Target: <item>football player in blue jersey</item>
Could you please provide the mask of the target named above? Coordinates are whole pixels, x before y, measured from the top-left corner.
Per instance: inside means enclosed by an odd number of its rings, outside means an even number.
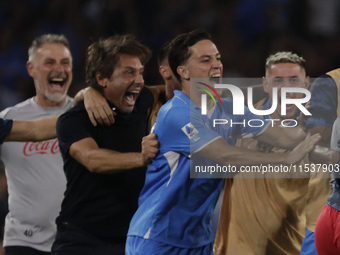
[[[268,164],[293,164],[301,160],[304,155],[314,148],[314,144],[320,139],[320,135],[308,136],[302,130],[289,136],[278,127],[266,125],[260,127],[214,128],[209,118],[201,114],[200,93],[190,88],[190,78],[217,78],[222,76],[223,68],[218,50],[208,34],[202,31],[198,30],[177,36],[170,44],[168,60],[172,71],[182,86],[182,91],[175,91],[173,99],[167,102],[159,111],[154,131],[158,138],[160,144],[159,153],[148,168],[144,187],[139,197],[139,207],[130,224],[125,254],[212,254],[212,243],[214,239],[211,223],[211,216],[223,185],[223,179],[209,178],[190,178],[190,165],[193,159],[197,159],[204,164],[216,164],[238,166]],[[294,150],[287,153],[276,153],[264,159],[263,153],[233,146],[236,138],[241,136],[254,137],[258,140],[269,143],[275,146]],[[240,122],[242,118],[247,119],[263,119],[252,114],[246,106],[244,116],[232,114],[232,99],[223,99],[221,107],[213,107],[213,101],[207,101],[207,106],[211,119],[220,119],[225,116],[236,122]]]

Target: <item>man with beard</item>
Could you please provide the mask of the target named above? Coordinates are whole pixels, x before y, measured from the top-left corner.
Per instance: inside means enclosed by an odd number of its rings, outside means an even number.
[[[37,143],[8,142],[1,145],[1,157],[6,167],[6,173],[8,181],[9,197],[9,213],[6,218],[4,239],[5,255],[16,254],[24,255],[37,254],[49,254],[56,232],[55,219],[58,214],[65,189],[66,181],[62,168],[62,159],[59,152],[58,141],[56,139]],[[29,59],[27,63],[27,71],[34,81],[36,92],[35,96],[23,102],[8,108],[1,112],[0,117],[4,119],[29,120],[50,116],[58,116],[73,106],[73,100],[66,95],[72,80],[72,59],[68,40],[62,35],[47,34],[34,39],[28,51]]]

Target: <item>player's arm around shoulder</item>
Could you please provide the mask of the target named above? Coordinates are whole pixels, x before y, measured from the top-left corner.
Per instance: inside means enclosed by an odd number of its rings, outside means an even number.
[[[51,139],[56,138],[56,122],[59,116],[52,116],[29,121],[13,121],[13,125],[11,131],[5,139],[5,141],[39,141]]]
[[[107,125],[108,126],[114,123],[115,121],[114,117],[116,114],[110,107],[103,95],[98,91],[91,87],[87,87],[87,88],[80,90],[76,95],[74,99],[74,105],[77,105],[79,102],[84,101],[85,108],[92,123],[95,127],[97,124],[103,125]]]

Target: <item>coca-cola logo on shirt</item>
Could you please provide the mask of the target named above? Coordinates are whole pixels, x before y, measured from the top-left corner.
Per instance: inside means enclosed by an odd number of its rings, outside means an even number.
[[[38,154],[44,155],[45,154],[55,154],[59,153],[60,150],[59,149],[58,139],[53,139],[55,140],[51,140],[39,142],[26,142],[23,149],[23,152],[26,157]]]

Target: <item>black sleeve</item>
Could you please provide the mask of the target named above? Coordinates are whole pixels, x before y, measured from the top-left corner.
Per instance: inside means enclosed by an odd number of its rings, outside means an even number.
[[[93,137],[93,126],[90,121],[86,111],[82,105],[77,105],[59,117],[56,125],[57,131],[57,138],[58,136],[60,150],[63,156],[67,154],[71,145],[76,142],[89,137]]]

